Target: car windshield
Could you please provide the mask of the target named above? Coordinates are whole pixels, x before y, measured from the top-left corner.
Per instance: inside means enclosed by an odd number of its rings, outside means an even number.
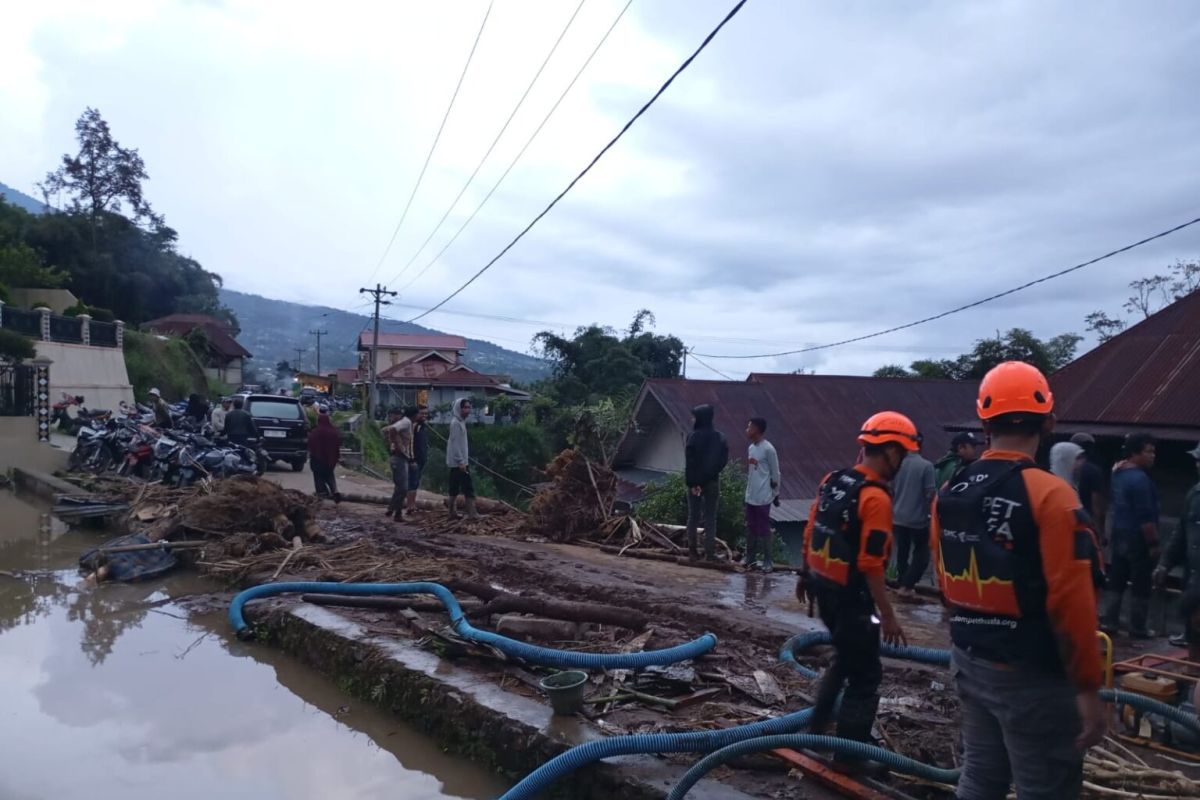
[[[250,413],[255,417],[262,417],[293,420],[303,419],[300,407],[298,403],[268,400],[256,400],[250,402]]]

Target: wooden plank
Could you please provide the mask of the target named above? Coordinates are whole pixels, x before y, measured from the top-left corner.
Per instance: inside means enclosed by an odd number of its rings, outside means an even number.
[[[772,753],[798,768],[811,777],[818,783],[842,795],[860,800],[892,800],[888,796],[862,784],[850,776],[839,772],[827,765],[802,753],[789,749],[776,749]]]

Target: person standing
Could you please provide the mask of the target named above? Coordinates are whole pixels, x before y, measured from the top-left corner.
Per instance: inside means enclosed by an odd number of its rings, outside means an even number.
[[[1053,396],[1042,372],[1023,362],[1004,362],[987,373],[980,384],[977,408],[991,447],[954,482],[942,488],[936,500],[930,538],[943,598],[950,612],[952,663],[960,705],[964,764],[956,795],[961,800],[1004,800],[1013,781],[1020,800],[1056,800],[1079,797],[1083,776],[1083,752],[1105,737],[1106,713],[1098,693],[1103,680],[1096,638],[1096,601],[1093,578],[1099,555],[1094,536],[1074,488],[1034,463],[1041,440],[1053,431]]]
[[[764,418],[756,417],[749,421],[746,432],[749,442],[747,460],[748,470],[745,497],[746,532],[746,547],[742,565],[750,569],[756,562],[756,552],[762,550],[762,572],[769,573],[773,571],[773,561],[770,519],[770,509],[777,499],[781,480],[778,456],[774,447],[765,437],[767,423]]]
[[[1107,519],[1110,503],[1109,489],[1104,470],[1095,463],[1095,438],[1090,434],[1082,432],[1073,435],[1070,441],[1083,449],[1086,459],[1080,473],[1078,484],[1078,489],[1083,507],[1092,519],[1102,547],[1107,544]]]
[[[933,465],[919,454],[920,442],[908,452],[892,482],[893,498],[892,502],[894,533],[897,551],[896,559],[899,587],[898,594],[901,599],[908,601],[916,599],[915,587],[929,567],[929,539],[930,507],[937,490]]]
[[[1081,471],[1086,459],[1082,448],[1073,442],[1068,441],[1056,443],[1052,446],[1049,454],[1050,472],[1078,489]]]
[[[173,422],[169,406],[163,398],[158,388],[152,388],[149,392],[149,402],[155,416],[155,425],[161,429],[168,430],[173,427]]]
[[[310,468],[313,474],[315,492],[318,497],[329,497],[340,502],[340,495],[337,488],[335,469],[340,459],[341,441],[340,433],[333,424],[327,406],[319,406],[318,410],[317,425],[308,433],[308,447]]]
[[[232,398],[227,397],[222,399],[220,404],[212,410],[210,422],[215,435],[220,436],[224,434],[226,416],[232,407]]]
[[[389,462],[393,479],[393,491],[386,514],[398,521],[403,521],[405,504],[408,491],[408,468],[412,458],[412,421],[405,416],[401,408],[395,407],[388,410],[388,424],[385,429],[386,439],[389,449]]]
[[[1196,626],[1192,618],[1196,609],[1200,607],[1200,483],[1196,483],[1187,492],[1178,524],[1162,554],[1151,579],[1155,587],[1163,588],[1169,571],[1181,564],[1185,566],[1183,600],[1181,604],[1185,622],[1185,634],[1181,637],[1172,637],[1171,644],[1178,646],[1188,646],[1190,661],[1200,660],[1200,627]],[[1200,444],[1188,453],[1200,468]]]
[[[225,415],[224,428],[226,438],[230,443],[244,447],[249,445],[251,441],[260,437],[252,416],[244,408],[244,399],[239,396],[233,399],[233,409]]]
[[[1147,628],[1152,592],[1152,572],[1159,559],[1158,525],[1159,521],[1159,504],[1154,483],[1149,473],[1155,462],[1156,446],[1151,435],[1138,433],[1126,437],[1124,451],[1126,459],[1115,465],[1112,476],[1112,533],[1108,587],[1101,627],[1106,633],[1115,634],[1119,629],[1123,597],[1127,586],[1131,594],[1129,634],[1136,639],[1150,639],[1154,634]]]
[[[697,538],[699,526],[702,518],[705,532],[704,556],[707,561],[715,560],[715,547],[719,493],[719,476],[728,461],[728,445],[724,435],[713,428],[714,408],[710,405],[699,405],[693,408],[693,431],[688,437],[685,447],[685,482],[688,488],[687,534],[689,558],[698,559]]]
[[[466,423],[472,412],[472,405],[470,400],[465,397],[454,401],[446,452],[446,459],[449,470],[449,519],[460,519],[457,509],[457,498],[460,494],[464,496],[465,515],[468,520],[480,519],[476,506],[476,497],[470,467],[469,444]]]
[[[408,482],[407,509],[410,514],[415,513],[417,509],[417,496],[428,455],[427,407],[423,405],[410,408],[413,431],[413,453],[414,459],[410,463],[408,469]]]
[[[810,724],[812,733],[823,734],[830,724],[838,696],[845,689],[837,715],[836,736],[868,742],[879,701],[879,687],[882,681],[881,638],[889,644],[906,643],[906,638],[888,599],[884,577],[892,536],[892,505],[887,481],[898,473],[907,453],[917,450],[918,432],[911,420],[897,412],[885,411],[871,416],[863,425],[857,440],[864,450],[860,465],[830,473],[822,480],[805,529],[802,566],[796,589],[797,600],[814,600],[833,640],[834,660],[821,676]]]
[[[980,441],[970,432],[963,432],[955,435],[952,439],[947,453],[934,464],[936,486],[940,488],[954,475],[964,467],[977,460]]]

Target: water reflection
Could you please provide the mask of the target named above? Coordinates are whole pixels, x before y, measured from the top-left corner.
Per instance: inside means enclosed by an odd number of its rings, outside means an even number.
[[[16,800],[47,800],[68,797],[119,797],[123,800],[226,798],[263,800],[348,798],[433,800],[496,797],[505,786],[488,772],[450,756],[391,716],[336,691],[328,680],[277,652],[230,638],[223,612],[190,616],[174,601],[201,587],[186,575],[152,583],[76,589],[78,554],[101,538],[95,533],[70,531],[34,507],[0,491],[0,706],[6,715],[0,739],[5,767],[0,773],[0,797]]]

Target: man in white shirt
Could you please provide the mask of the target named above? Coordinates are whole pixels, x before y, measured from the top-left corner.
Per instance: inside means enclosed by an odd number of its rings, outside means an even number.
[[[765,437],[767,423],[764,418],[756,417],[749,421],[746,432],[749,442],[747,462],[748,473],[745,497],[746,529],[746,547],[742,565],[751,569],[757,562],[756,551],[762,551],[761,568],[766,573],[773,571],[773,563],[770,518],[770,509],[778,497],[780,482],[780,471],[777,453],[773,446]]]

